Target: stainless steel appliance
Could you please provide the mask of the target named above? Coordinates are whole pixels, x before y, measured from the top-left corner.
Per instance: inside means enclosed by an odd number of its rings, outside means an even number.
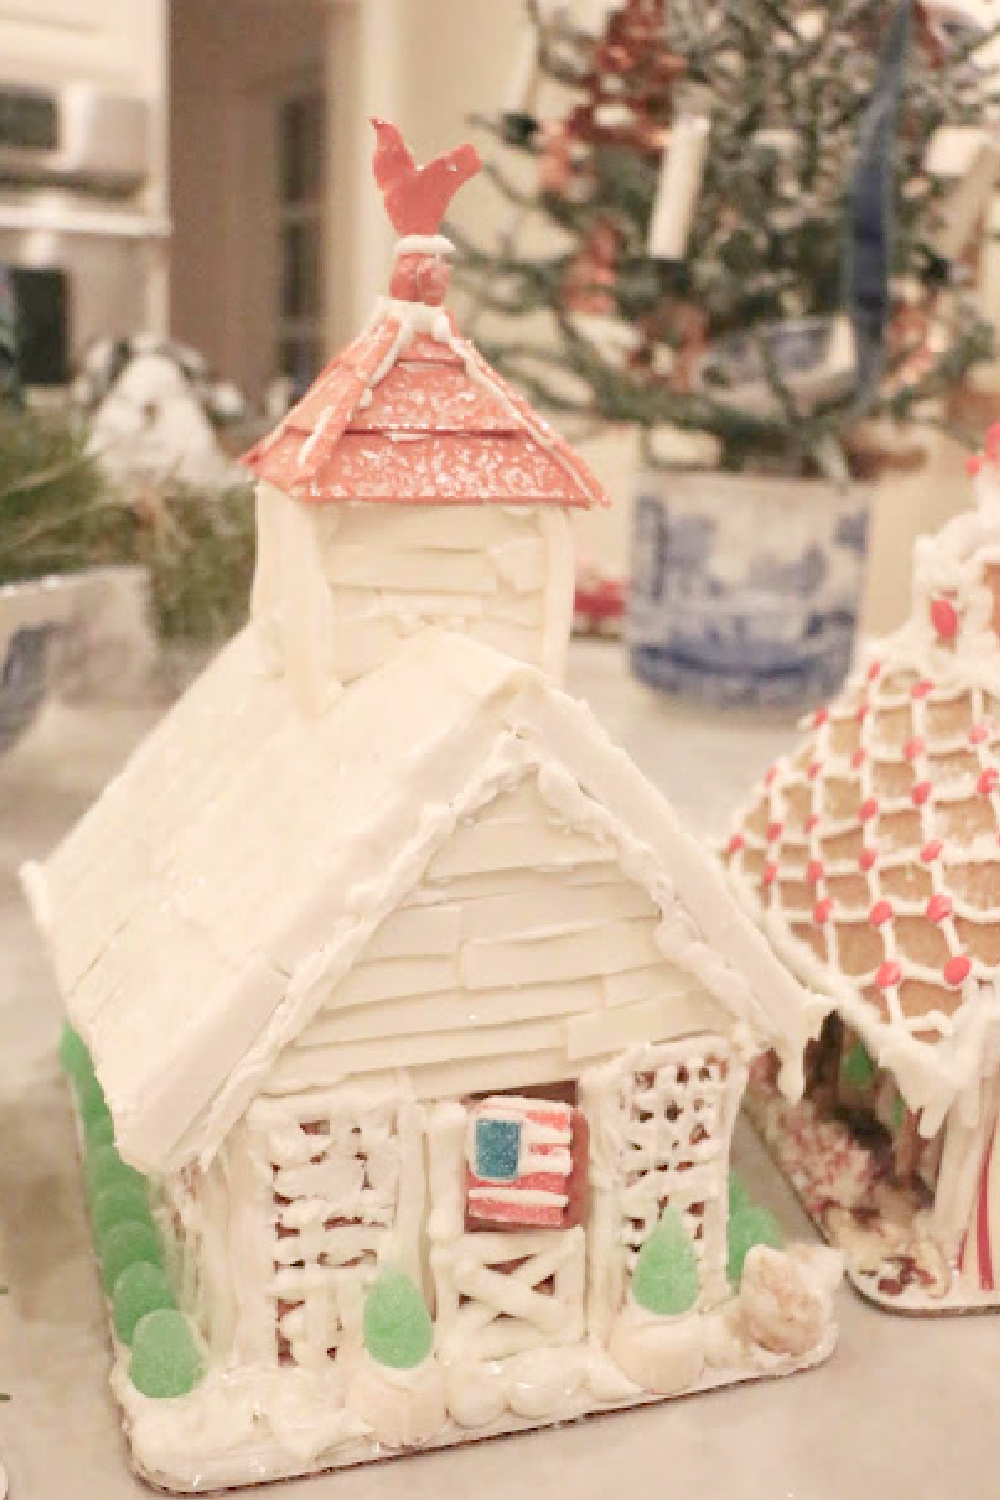
[[[130,333],[156,325],[154,297],[160,274],[160,261],[169,226],[162,215],[152,211],[152,129],[149,104],[143,99],[115,96],[84,82],[47,87],[19,80],[0,83],[0,259],[15,269],[14,284],[24,338],[25,374],[28,384],[59,384],[66,379],[68,363],[92,337]]]

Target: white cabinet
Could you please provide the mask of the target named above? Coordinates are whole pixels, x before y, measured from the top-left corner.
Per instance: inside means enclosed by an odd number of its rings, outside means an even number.
[[[4,81],[46,82],[77,78],[118,84],[122,88],[148,95],[159,93],[164,61],[165,7],[168,0],[0,0],[0,54]]]

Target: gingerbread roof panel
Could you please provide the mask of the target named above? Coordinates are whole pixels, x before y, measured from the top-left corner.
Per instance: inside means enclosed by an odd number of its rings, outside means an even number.
[[[321,444],[288,431],[268,451],[266,476],[273,484],[303,500],[322,503],[351,500],[421,504],[532,504],[587,505],[588,497],[550,453],[525,434],[498,435],[392,434],[346,432],[336,443]],[[311,448],[306,469],[303,465],[303,446]]]
[[[391,301],[383,305],[373,325],[331,363],[277,427],[243,458],[254,475],[311,504],[361,499],[402,503],[539,504],[579,507],[610,503],[596,478],[563,438],[489,366],[473,345],[456,335],[451,317],[439,310]]]
[[[382,381],[371,390],[370,400],[357,407],[349,424],[349,430],[388,433],[395,431],[460,434],[515,434],[521,425],[517,412],[491,388],[470,380],[462,368],[448,365],[414,365],[408,359],[396,365]]]

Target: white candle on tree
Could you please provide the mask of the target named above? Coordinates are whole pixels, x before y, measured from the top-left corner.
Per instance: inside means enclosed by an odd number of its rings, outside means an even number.
[[[702,181],[709,143],[710,123],[706,114],[681,114],[673,123],[663,152],[658,187],[651,218],[648,247],[650,256],[657,259],[678,260],[684,255]]]

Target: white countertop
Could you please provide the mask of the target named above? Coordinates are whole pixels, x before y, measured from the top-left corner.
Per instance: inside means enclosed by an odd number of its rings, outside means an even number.
[[[305,1500],[495,1500],[516,1490],[518,1500],[605,1500],[648,1492],[672,1500],[993,1500],[1000,1495],[1000,1316],[911,1320],[873,1310],[845,1288],[840,1297],[841,1344],[829,1364],[805,1375],[594,1419],[554,1432],[533,1433],[282,1485],[259,1493]],[[0,1300],[0,1385],[13,1399],[0,1407],[0,1452],[9,1470],[12,1500],[134,1500],[151,1492],[131,1476],[107,1382],[108,1359],[103,1307],[90,1250],[67,1095],[54,1055],[61,1020],[52,977],[20,895],[15,873],[23,859],[44,855],[84,808],[154,717],[153,708],[72,709],[52,704],[22,743],[0,762],[0,1032],[5,1060],[0,1081],[0,1280],[8,1281],[11,1296]],[[793,734],[789,721],[706,715],[656,700],[624,678],[615,646],[575,645],[571,687],[588,698],[611,733],[697,829],[719,831],[731,806]],[[737,1136],[736,1163],[757,1197],[775,1209],[789,1234],[810,1237],[812,1231],[745,1125]]]

